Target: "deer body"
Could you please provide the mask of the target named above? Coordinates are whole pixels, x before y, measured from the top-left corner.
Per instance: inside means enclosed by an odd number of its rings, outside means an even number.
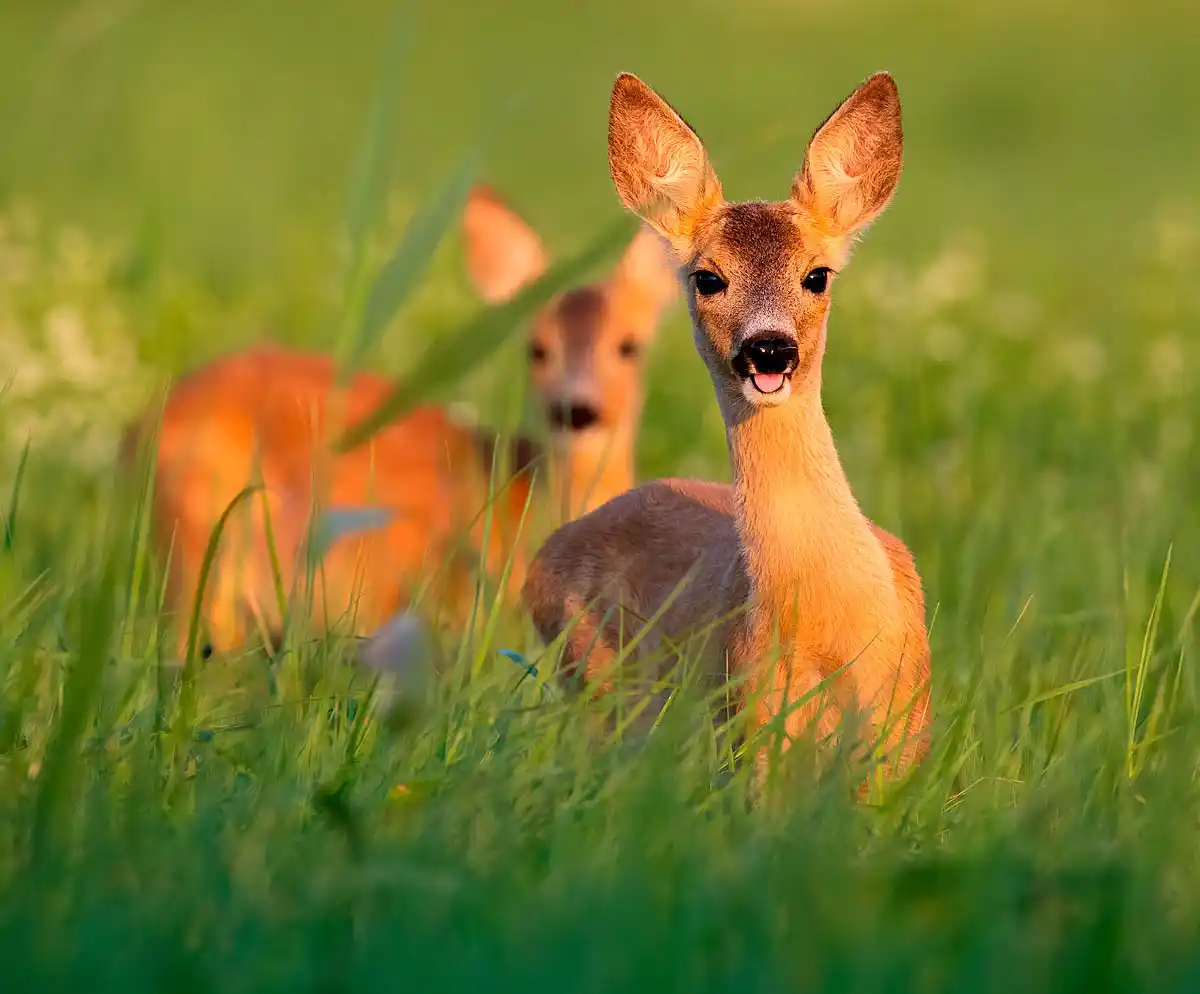
[[[341,432],[370,415],[392,386],[383,376],[362,372],[339,386],[332,358],[271,345],[259,346],[219,358],[179,379],[168,393],[155,448],[153,523],[156,548],[170,558],[167,591],[181,653],[208,538],[228,504],[248,484],[260,483],[264,490],[244,501],[228,519],[201,612],[214,650],[226,651],[243,645],[256,628],[277,637],[283,622],[267,538],[269,523],[283,589],[293,595],[305,571],[302,555],[313,508],[378,508],[388,519],[331,545],[313,576],[313,621],[321,630],[348,616],[352,633],[371,632],[406,605],[427,580],[431,599],[460,621],[472,597],[471,568],[482,559],[485,570],[497,576],[512,559],[506,595],[516,593],[524,577],[527,501],[548,501],[568,514],[587,510],[633,485],[633,441],[641,403],[640,349],[651,339],[661,309],[675,292],[658,236],[643,230],[607,282],[569,290],[535,319],[530,348],[533,386],[551,428],[547,452],[526,439],[515,438],[498,458],[495,435],[460,422],[438,405],[421,406],[350,452],[334,453],[331,444]],[[547,264],[538,237],[485,186],[473,190],[464,217],[468,267],[479,294],[488,302],[504,301],[541,274]],[[130,427],[121,448],[126,464],[153,427],[154,409]],[[538,461],[549,462],[549,494],[531,490]],[[494,456],[496,497],[484,542]]]
[[[522,594],[536,629],[548,643],[568,629],[564,665],[569,674],[594,680],[608,672],[617,654],[623,632],[627,640],[663,603],[669,606],[642,646],[642,660],[656,659],[668,643],[692,642],[688,656],[699,658],[704,678],[711,683],[725,678],[725,644],[741,626],[738,610],[750,593],[734,516],[734,491],[729,485],[689,479],[662,479],[629,490],[586,515],[565,524],[547,539],[533,560]]]
[[[618,77],[610,107],[609,156],[614,183],[624,203],[669,240],[686,289],[697,349],[709,372],[725,424],[733,486],[671,480],[643,486],[566,526],[548,539],[531,564],[523,594],[542,638],[552,640],[587,603],[582,636],[567,639],[566,666],[591,668],[612,658],[619,624],[609,621],[588,644],[589,623],[624,612],[646,619],[678,583],[691,581],[663,616],[649,645],[683,642],[687,634],[728,615],[702,665],[718,680],[722,655],[756,702],[751,729],[786,711],[787,742],[815,722],[817,734],[832,733],[845,709],[859,709],[902,769],[927,752],[929,655],[921,581],[906,546],[863,516],[844,472],[820,401],[830,276],[847,261],[853,237],[885,209],[899,177],[902,144],[898,95],[890,76],[878,74],[859,87],[814,134],[788,201],[727,204],[699,138],[673,109],[633,75]],[[828,679],[833,705],[817,696],[795,704]],[[636,552],[648,544],[657,550],[677,549],[673,559]]]

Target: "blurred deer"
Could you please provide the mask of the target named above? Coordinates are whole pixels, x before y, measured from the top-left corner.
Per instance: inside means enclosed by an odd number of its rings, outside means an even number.
[[[848,259],[854,238],[886,209],[900,177],[902,153],[901,105],[893,77],[881,72],[867,79],[816,131],[784,202],[727,203],[699,137],[664,100],[632,74],[619,75],[611,96],[608,145],[611,176],[622,202],[669,241],[685,288],[696,347],[709,372],[724,421],[733,476],[733,486],[683,479],[658,480],[618,496],[553,533],[533,559],[522,594],[537,629],[547,644],[565,633],[564,670],[600,685],[618,655],[621,631],[632,632],[662,607],[666,609],[637,650],[647,663],[657,653],[681,655],[690,638],[709,679],[744,676],[745,698],[757,702],[748,724],[751,733],[781,713],[789,741],[806,729],[832,736],[844,711],[857,710],[895,759],[894,773],[925,756],[928,746],[929,654],[922,583],[905,544],[864,518],[843,470],[821,402],[821,374],[832,283]]]
[[[372,631],[412,600],[425,580],[431,597],[461,621],[472,596],[471,568],[479,562],[495,577],[512,561],[505,595],[515,599],[525,572],[523,524],[533,481],[542,454],[536,444],[518,436],[497,453],[495,435],[465,424],[438,405],[421,406],[344,455],[332,451],[333,438],[374,411],[392,386],[383,376],[360,372],[338,388],[334,363],[327,357],[265,344],[219,358],[180,378],[168,392],[155,445],[153,521],[155,544],[169,559],[166,594],[182,655],[207,543],[223,511],[243,488],[259,481],[263,489],[242,502],[228,520],[206,588],[202,616],[209,640],[204,654],[241,647],[254,630],[276,641],[283,625],[282,609],[307,571],[304,554],[315,500],[324,508],[376,509],[387,517],[330,546],[313,577],[313,623],[321,630],[348,615],[352,633]],[[534,319],[528,352],[534,391],[549,424],[549,497],[568,514],[589,510],[633,484],[634,441],[642,403],[643,353],[677,288],[660,237],[643,227],[606,281],[566,291]],[[474,187],[465,206],[463,224],[468,274],[484,302],[501,303],[543,274],[548,262],[538,234],[483,184]],[[121,457],[127,467],[154,426],[157,407],[127,429]],[[491,519],[485,544],[486,509],[492,492]]]

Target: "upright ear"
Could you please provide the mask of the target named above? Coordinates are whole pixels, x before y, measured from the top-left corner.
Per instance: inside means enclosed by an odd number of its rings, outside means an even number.
[[[663,310],[670,305],[679,294],[679,282],[669,245],[651,228],[643,226],[634,238],[609,278],[609,291],[630,331],[642,339],[649,339],[657,328]]]
[[[523,287],[539,278],[547,269],[547,260],[540,238],[519,215],[505,204],[487,184],[477,183],[470,191],[464,210],[463,223],[467,268],[474,286],[484,301],[494,304],[509,300]]]
[[[707,158],[702,142],[686,122],[654,91],[631,73],[618,75],[611,95],[608,137],[609,166],[613,181],[622,203],[669,240],[677,251],[684,251],[698,223],[722,202],[720,183]]]
[[[792,197],[815,227],[834,238],[844,238],[866,227],[885,210],[897,186],[901,170],[903,143],[900,100],[896,83],[890,74],[883,72],[872,75],[851,94],[818,129],[808,145],[803,164],[793,179]]]

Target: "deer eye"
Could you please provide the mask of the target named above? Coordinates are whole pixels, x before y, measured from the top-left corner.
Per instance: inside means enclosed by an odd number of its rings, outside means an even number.
[[[640,350],[637,341],[631,338],[627,338],[622,341],[619,346],[619,354],[624,359],[631,360],[636,358],[639,354]]]
[[[540,364],[545,361],[547,354],[545,347],[541,343],[535,342],[530,345],[529,353],[531,361],[536,364]]]
[[[804,289],[812,293],[819,295],[824,293],[827,289],[829,276],[831,271],[828,267],[817,267],[808,273],[803,282]]]
[[[693,277],[697,292],[702,296],[710,296],[726,290],[728,283],[715,273],[707,270],[699,270],[693,273]]]

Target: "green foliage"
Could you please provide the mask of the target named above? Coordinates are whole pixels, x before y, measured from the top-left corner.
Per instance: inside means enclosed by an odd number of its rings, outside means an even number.
[[[1195,985],[1200,684],[1197,679],[1200,416],[1200,238],[1192,100],[1197,12],[1183,2],[966,5],[699,3],[661,19],[628,0],[596,6],[431,4],[395,17],[386,2],[86,3],[0,4],[0,107],[7,122],[0,188],[0,933],[6,972],[34,989],[283,991],[314,990],[731,991],[1187,990]],[[282,650],[204,663],[195,624],[183,671],[164,666],[161,564],[149,556],[144,497],[111,484],[119,428],[166,373],[266,334],[399,376],[386,415],[428,399],[473,401],[486,424],[517,427],[501,395],[521,382],[520,331],[546,295],[594,270],[629,233],[604,171],[604,104],[613,74],[629,68],[663,90],[705,137],[730,196],[781,196],[813,125],[865,74],[883,66],[896,72],[905,106],[907,166],[898,197],[837,282],[825,366],[825,406],[863,509],[910,544],[926,584],[935,666],[936,741],[928,761],[903,788],[855,804],[853,770],[799,748],[781,793],[759,805],[693,687],[640,686],[625,673],[604,706],[559,694],[525,619],[481,595],[476,627],[431,634],[439,673],[394,721],[340,634],[309,639],[305,616],[290,618]],[[677,308],[654,343],[639,458],[641,475],[729,476],[713,392]],[[509,306],[482,310],[463,280],[455,217],[477,171],[522,208],[562,262]],[[330,507],[321,541],[371,522],[372,509]],[[656,722],[637,722],[647,690],[672,695]]]

